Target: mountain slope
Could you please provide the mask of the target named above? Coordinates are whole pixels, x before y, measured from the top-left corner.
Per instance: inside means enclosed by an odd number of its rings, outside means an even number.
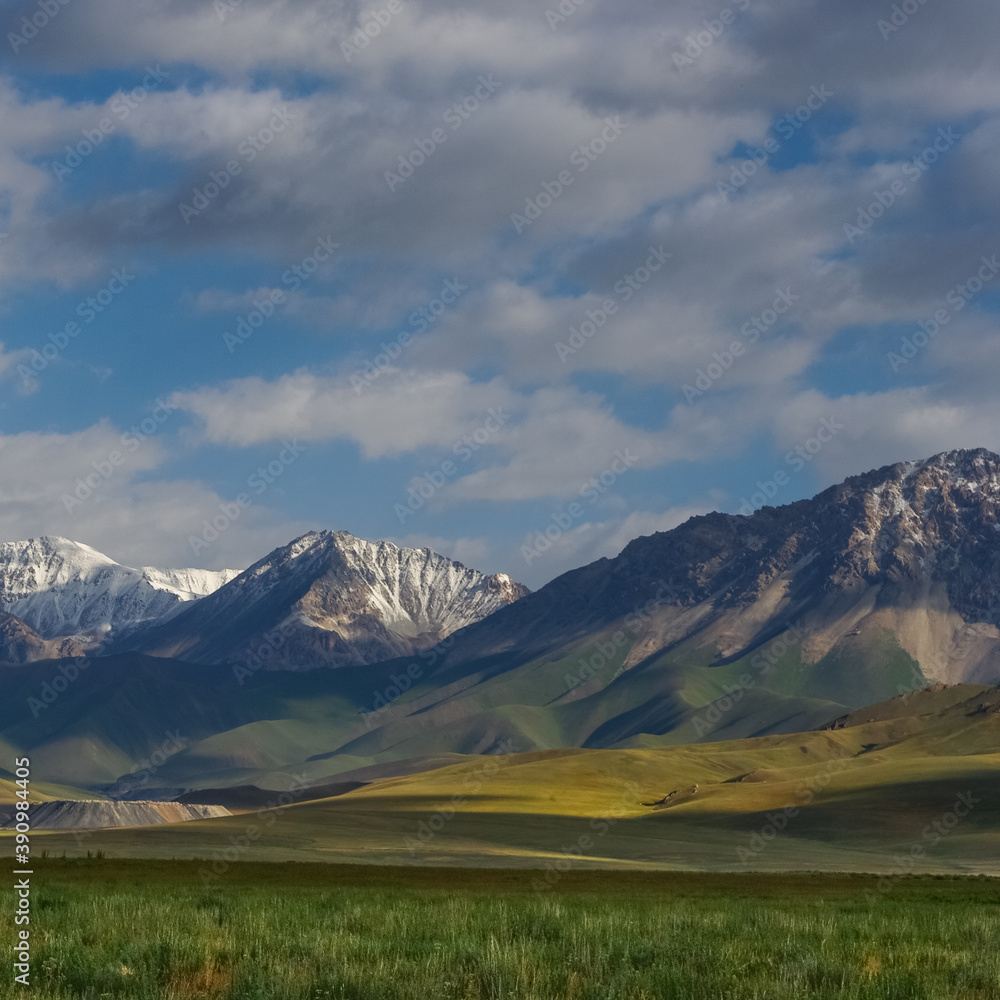
[[[48,640],[44,639],[24,622],[6,612],[0,611],[0,663],[21,664],[42,660],[84,655],[84,646],[76,640],[71,638]]]
[[[450,634],[523,597],[528,590],[502,574],[487,576],[426,549],[402,549],[388,542],[367,542],[344,532],[312,532],[269,554],[227,585],[159,628],[154,626],[136,638],[134,647],[150,655],[179,657],[194,663],[221,663],[248,660],[252,669],[302,669],[370,663],[410,654],[438,643]]]
[[[99,638],[111,633],[119,638],[152,619],[161,621],[180,611],[186,603],[202,598],[236,576],[237,571],[134,569],[123,566],[88,546],[60,537],[44,537],[25,541],[0,543],[0,607],[24,622],[46,639],[90,633]]]
[[[998,677],[1000,625],[1000,457],[984,450],[943,454],[923,462],[896,465],[851,478],[811,499],[778,508],[766,507],[749,517],[716,513],[693,519],[671,531],[633,540],[619,555],[570,572],[466,634],[445,660],[451,664],[516,649],[531,656],[642,613],[649,601],[654,606],[628,661],[632,663],[699,635],[724,661],[762,644],[801,620],[808,624],[803,659],[816,663],[853,631],[887,627],[899,636],[901,646],[938,680],[949,681]]]

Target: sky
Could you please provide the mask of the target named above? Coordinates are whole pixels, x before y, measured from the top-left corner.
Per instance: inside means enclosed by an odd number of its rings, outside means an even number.
[[[307,530],[329,528],[435,550],[486,572],[505,572],[531,587],[711,509],[737,513],[798,500],[858,472],[955,448],[1000,448],[1000,294],[1000,62],[995,58],[1000,9],[993,0],[729,0],[499,0],[478,4],[438,0],[40,0],[0,4],[0,539],[66,535],[131,566],[244,567]]]

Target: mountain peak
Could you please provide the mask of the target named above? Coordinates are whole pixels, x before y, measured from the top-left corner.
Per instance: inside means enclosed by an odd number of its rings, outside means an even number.
[[[22,541],[0,543],[0,608],[17,617],[46,639],[91,633],[94,641],[112,631],[123,633],[146,621],[163,619],[179,610],[183,603],[203,597],[234,577],[237,571],[135,569],[120,564],[92,547],[62,536],[43,536]]]
[[[923,460],[900,462],[848,478],[843,485],[864,484],[874,480],[892,480],[909,483],[924,474],[936,474],[960,481],[968,479],[974,481],[984,478],[995,479],[1000,469],[1000,456],[984,448],[958,449],[939,453]]]
[[[267,667],[296,669],[364,664],[408,655],[428,647],[529,593],[505,575],[488,576],[428,549],[405,548],[388,541],[367,541],[344,531],[311,531],[272,551],[224,587],[161,628],[153,627],[136,644],[145,652],[208,663],[231,662],[253,659],[254,651],[281,633],[280,651],[268,653]]]

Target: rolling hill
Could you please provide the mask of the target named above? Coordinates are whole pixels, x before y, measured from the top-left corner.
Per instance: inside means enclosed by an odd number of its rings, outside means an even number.
[[[819,731],[709,744],[640,749],[573,749],[472,759],[416,774],[379,779],[335,798],[307,801],[297,788],[243,815],[146,830],[96,832],[87,842],[117,856],[201,858],[205,882],[225,875],[230,844],[240,860],[316,860],[372,863],[540,867],[539,892],[553,887],[569,867],[663,867],[706,870],[859,870],[901,876],[912,871],[995,872],[1000,840],[1000,689],[967,685],[923,690],[873,707]],[[43,832],[37,839],[48,850],[80,849],[67,838]]]

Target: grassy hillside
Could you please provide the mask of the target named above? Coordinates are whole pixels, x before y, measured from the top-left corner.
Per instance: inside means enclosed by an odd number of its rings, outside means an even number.
[[[524,752],[569,747],[645,746],[739,738],[808,729],[919,681],[920,673],[887,632],[863,656],[847,662],[834,651],[817,665],[804,664],[792,633],[743,658],[722,662],[714,649],[682,643],[668,653],[636,661],[637,629],[622,622],[523,663],[516,652],[453,668],[435,666],[433,660],[393,661],[364,668],[322,669],[303,673],[264,670],[240,678],[228,667],[198,666],[133,654],[83,661],[48,662],[0,669],[0,742],[9,755],[29,753],[36,779],[105,791],[126,774],[143,773],[113,792],[130,794],[135,787],[167,795],[184,790],[253,784],[278,789],[288,786],[290,774],[318,785],[359,768],[439,755],[498,753],[509,747]]]
[[[564,750],[482,757],[412,775],[385,778],[336,798],[305,802],[305,792],[294,789],[259,812],[168,828],[98,833],[85,845],[118,856],[203,858],[225,871],[227,850],[233,860],[338,860],[383,863],[593,867],[607,865],[719,870],[861,870],[898,874],[908,871],[994,871],[1000,847],[1000,689],[962,686],[922,692],[867,709],[860,724],[822,731],[709,744],[640,748]],[[80,845],[68,837],[39,833],[36,842],[52,852],[79,853]]]

